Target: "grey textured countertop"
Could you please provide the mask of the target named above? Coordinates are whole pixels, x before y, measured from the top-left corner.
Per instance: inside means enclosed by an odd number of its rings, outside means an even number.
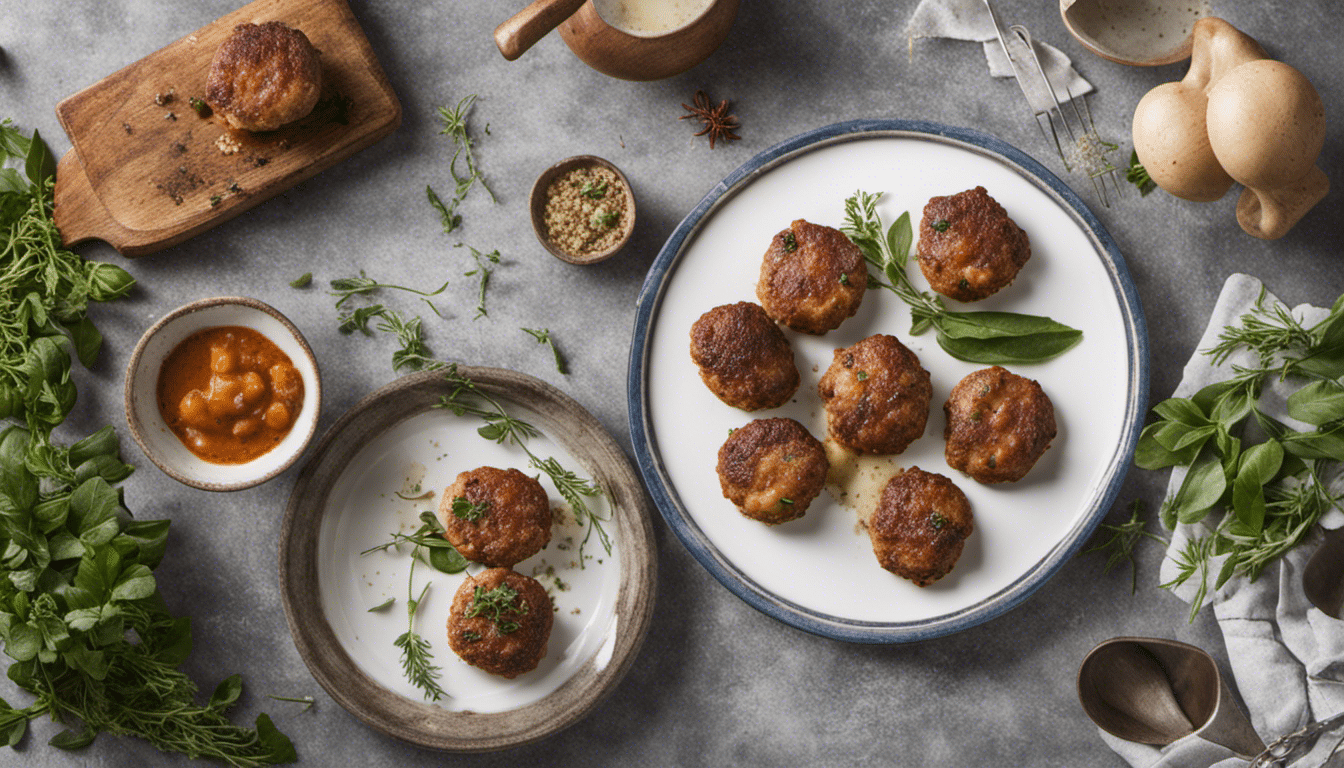
[[[653,627],[628,677],[590,716],[550,740],[497,755],[455,756],[426,752],[375,733],[335,704],[312,679],[291,642],[276,587],[277,534],[296,470],[251,491],[214,495],[178,485],[145,460],[125,432],[121,393],[124,366],[139,335],[154,319],[188,300],[214,295],[250,294],[282,310],[303,330],[321,361],[325,383],[321,430],[364,395],[392,379],[387,345],[338,335],[332,302],[318,287],[296,292],[287,282],[310,270],[320,282],[364,268],[384,280],[420,283],[425,274],[457,276],[469,267],[458,240],[505,256],[490,286],[490,316],[473,322],[474,282],[455,278],[447,293],[448,319],[429,323],[429,342],[440,357],[524,371],[558,386],[589,408],[627,450],[626,367],[636,298],[647,269],[675,225],[717,181],[759,151],[803,131],[854,117],[914,118],[985,130],[1031,154],[1077,188],[1118,243],[1146,310],[1152,358],[1151,401],[1167,397],[1177,382],[1227,274],[1255,274],[1288,303],[1328,304],[1344,291],[1344,202],[1335,190],[1283,240],[1263,243],[1242,233],[1234,221],[1235,193],[1212,205],[1131,193],[1104,209],[1079,177],[1069,176],[1033,126],[1013,82],[989,79],[978,45],[947,41],[908,43],[901,31],[914,1],[744,0],[727,43],[701,66],[669,80],[644,84],[612,80],[584,66],[554,34],[513,64],[496,52],[490,31],[523,3],[442,0],[426,3],[350,1],[404,107],[404,122],[391,137],[232,221],[160,254],[128,262],[102,243],[80,249],[88,257],[123,264],[140,282],[132,297],[92,312],[109,343],[93,371],[77,370],[81,403],[67,428],[72,436],[114,423],[137,472],[125,483],[127,504],[139,517],[173,519],[168,555],[156,573],[171,608],[192,618],[196,648],[185,667],[207,689],[226,675],[242,671],[247,686],[236,719],[268,711],[295,743],[304,765],[904,765],[1019,765],[1120,766],[1077,705],[1073,675],[1093,644],[1119,634],[1182,639],[1222,655],[1221,639],[1208,612],[1187,624],[1188,606],[1156,587],[1159,547],[1141,546],[1137,595],[1124,572],[1102,573],[1105,557],[1081,554],[1022,606],[979,627],[935,641],[888,647],[850,645],[812,636],[765,617],[729,593],[692,559],[659,518],[659,589]],[[153,0],[0,0],[0,115],[41,131],[58,155],[70,148],[52,109],[59,100],[241,5],[239,1],[159,2]],[[619,258],[586,269],[563,264],[537,246],[526,218],[526,195],[535,176],[553,161],[576,153],[606,156],[629,176],[641,208],[633,243]],[[1344,15],[1333,0],[1222,2],[1221,15],[1306,74],[1323,96],[1329,129],[1321,164],[1338,185],[1344,178],[1344,77],[1335,29]],[[1140,70],[1097,59],[1066,34],[1052,1],[998,2],[999,15],[1063,49],[1098,89],[1090,103],[1101,133],[1128,146],[1132,108],[1149,87],[1184,76],[1185,64]],[[471,92],[481,95],[470,121],[481,134],[477,153],[500,204],[474,193],[463,206],[464,229],[445,236],[422,191],[427,183],[448,189],[449,146],[433,110]],[[176,765],[184,762],[135,740],[104,737],[80,753],[63,753],[45,743],[60,727],[41,719],[18,752],[0,749],[0,765]],[[697,88],[733,101],[743,139],[711,150],[678,115]],[[1132,499],[1159,503],[1166,474],[1133,470],[1109,518],[1117,522]],[[571,364],[572,375],[557,375],[547,352],[516,328],[545,324],[555,333]],[[311,712],[263,698],[266,694],[315,696]],[[0,681],[0,696],[25,701],[8,681]]]

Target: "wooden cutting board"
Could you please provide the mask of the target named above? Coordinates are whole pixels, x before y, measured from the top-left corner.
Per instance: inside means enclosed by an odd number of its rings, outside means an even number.
[[[55,220],[67,246],[94,238],[105,240],[127,257],[140,256],[174,245],[232,218],[387,136],[400,124],[401,106],[346,0],[256,0],[58,103],[56,112],[74,147],[58,164],[55,192]],[[303,31],[320,53],[323,71],[322,99],[309,117],[273,132],[255,134],[229,129],[219,116],[200,117],[190,105],[190,97],[204,97],[207,72],[217,48],[238,24],[275,20]]]

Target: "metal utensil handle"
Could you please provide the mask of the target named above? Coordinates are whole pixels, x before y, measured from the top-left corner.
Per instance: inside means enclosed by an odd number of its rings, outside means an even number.
[[[1250,768],[1285,768],[1291,760],[1301,757],[1312,749],[1321,735],[1334,730],[1344,728],[1344,711],[1324,720],[1309,724],[1300,730],[1282,737],[1270,744],[1264,752],[1257,756],[1251,764]],[[1331,751],[1331,756],[1338,752],[1344,740]]]

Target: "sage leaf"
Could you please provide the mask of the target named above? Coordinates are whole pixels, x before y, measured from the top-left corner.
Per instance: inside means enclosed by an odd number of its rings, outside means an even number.
[[[964,361],[989,365],[1009,365],[1041,362],[1057,356],[1075,345],[1082,337],[1082,332],[1074,330],[1068,332],[1027,336],[984,339],[972,338],[950,338],[940,332],[937,337],[938,344],[951,356]]]
[[[936,318],[935,324],[941,332],[952,338],[974,338],[985,339],[1030,336],[1041,334],[1076,334],[1080,337],[1082,333],[1049,318],[1008,312],[982,311],[978,312],[944,312]]]

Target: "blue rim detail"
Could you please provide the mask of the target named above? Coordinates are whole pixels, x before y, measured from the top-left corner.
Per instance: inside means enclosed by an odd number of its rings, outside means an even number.
[[[640,473],[658,510],[685,547],[723,585],[754,608],[789,625],[820,636],[856,643],[897,643],[924,640],[958,632],[993,619],[1020,604],[1054,575],[1085,543],[1111,507],[1123,483],[1146,414],[1149,383],[1149,346],[1143,312],[1135,287],[1117,245],[1078,195],[1039,162],[994,136],[966,128],[951,127],[927,121],[892,119],[862,119],[833,124],[809,131],[770,147],[743,164],[708,192],[675,229],[652,264],[638,298],[627,376],[627,404],[631,437]],[[1014,582],[980,602],[950,614],[912,622],[874,623],[826,615],[771,594],[724,558],[684,510],[664,472],[656,440],[650,429],[645,377],[654,322],[668,278],[677,265],[681,251],[709,213],[757,177],[805,152],[848,141],[892,137],[935,139],[999,160],[1028,179],[1075,215],[1095,243],[1118,299],[1126,329],[1129,383],[1121,440],[1107,467],[1105,487],[1092,495],[1090,512],[1051,552]]]

